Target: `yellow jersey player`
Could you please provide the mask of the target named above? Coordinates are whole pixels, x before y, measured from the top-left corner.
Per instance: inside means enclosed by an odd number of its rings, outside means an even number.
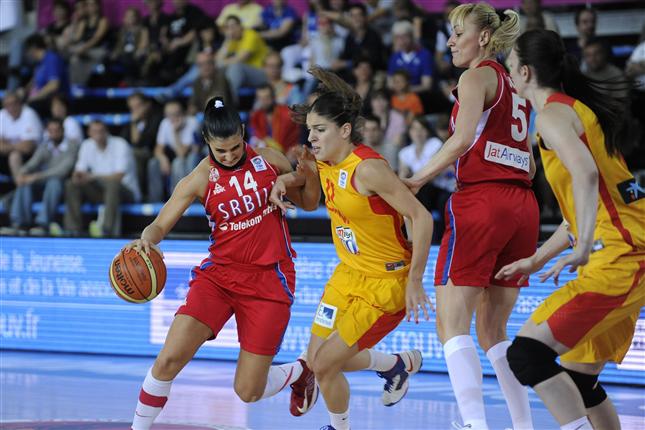
[[[294,120],[307,125],[313,155],[316,160],[326,204],[331,219],[333,240],[340,262],[326,285],[312,325],[312,334],[307,353],[307,363],[312,368],[329,411],[331,424],[323,429],[349,430],[349,385],[342,372],[365,369],[376,370],[385,381],[383,399],[385,405],[390,406],[399,401],[407,391],[409,376],[417,372],[422,364],[421,352],[415,350],[392,355],[369,349],[394,329],[406,315],[417,322],[422,311],[428,319],[428,305],[432,306],[422,286],[422,279],[429,251],[433,225],[431,216],[378,154],[360,143],[361,136],[357,128],[362,101],[353,89],[334,74],[315,68],[310,73],[322,83],[318,96],[311,106],[303,105],[294,108]],[[280,198],[287,188],[303,184],[297,173],[280,176],[272,192],[273,201],[284,209],[285,205]],[[412,248],[407,242],[403,233],[403,215],[412,222]],[[301,164],[298,169],[308,168]]]
[[[553,275],[557,285],[558,274],[568,265],[570,273],[577,269],[578,276],[548,297],[536,310],[525,324],[508,351],[509,365],[520,382],[533,387],[563,429],[621,428],[615,409],[598,381],[598,375],[607,361],[621,362],[631,343],[637,318],[645,301],[645,232],[643,225],[645,214],[644,193],[628,170],[620,152],[620,134],[625,104],[595,91],[593,83],[580,72],[576,60],[567,54],[559,36],[552,31],[534,30],[521,35],[509,59],[509,67],[518,92],[526,97],[537,111],[536,124],[546,176],[559,203],[565,222],[532,256],[503,267],[497,275],[503,279],[522,273],[522,279],[542,268],[544,264],[572,244],[573,252],[561,258],[541,276],[542,281]],[[554,361],[559,355],[561,366]]]

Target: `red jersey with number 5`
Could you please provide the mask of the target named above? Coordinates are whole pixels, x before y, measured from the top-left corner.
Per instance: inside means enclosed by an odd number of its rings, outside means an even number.
[[[469,148],[456,162],[456,176],[459,188],[473,184],[485,182],[506,182],[526,186],[532,185],[528,175],[530,163],[528,139],[528,121],[530,109],[529,103],[516,93],[511,78],[502,65],[494,61],[486,60],[476,67],[490,66],[496,71],[498,82],[497,92],[491,105],[485,107],[477,125],[475,137]],[[454,105],[450,119],[450,135],[454,132],[457,115],[459,108],[458,88],[454,88],[453,94],[457,100]]]
[[[246,143],[246,160],[240,167],[234,170],[224,169],[211,162],[209,181],[203,200],[211,231],[210,238],[211,242],[209,259],[218,264],[238,264],[258,266],[266,266],[295,257],[295,252],[292,248],[286,220],[279,209],[269,202],[270,191],[278,175],[278,170],[271,165]]]

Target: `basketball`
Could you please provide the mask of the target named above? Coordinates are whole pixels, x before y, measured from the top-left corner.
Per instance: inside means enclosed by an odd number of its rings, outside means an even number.
[[[112,261],[109,272],[110,284],[116,293],[118,297],[129,302],[136,303],[145,303],[155,298],[164,288],[167,274],[165,265],[162,256],[153,247],[149,255],[142,250],[138,251],[132,248],[128,253],[121,249]]]

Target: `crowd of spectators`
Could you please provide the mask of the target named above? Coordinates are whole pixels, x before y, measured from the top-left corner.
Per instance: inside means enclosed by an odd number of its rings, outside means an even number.
[[[448,0],[441,14],[433,15],[418,7],[412,0],[309,0],[306,12],[300,16],[287,0],[273,0],[263,7],[250,0],[230,1],[217,16],[210,16],[188,0],[172,0],[173,14],[164,13],[162,0],[145,0],[144,13],[134,6],[126,9],[119,26],[112,29],[102,10],[110,4],[99,0],[54,0],[52,23],[24,40],[22,66],[32,71],[19,87],[6,91],[0,116],[0,173],[11,180],[15,189],[1,198],[11,224],[4,232],[28,232],[32,234],[85,234],[81,213],[81,202],[103,203],[105,207],[99,220],[86,227],[93,236],[109,236],[119,234],[119,205],[128,202],[164,202],[180,179],[193,169],[205,154],[198,120],[207,100],[217,95],[249,112],[245,138],[253,147],[270,146],[283,152],[293,161],[296,146],[307,143],[303,129],[289,120],[289,106],[315,97],[316,82],[306,72],[314,63],[337,73],[352,84],[364,100],[364,143],[376,149],[403,178],[412,175],[436,153],[448,136],[448,116],[460,70],[453,68],[446,43],[452,31],[446,17],[459,2]],[[583,7],[574,15],[578,36],[566,41],[567,49],[580,60],[581,67],[590,77],[607,82],[608,95],[630,97],[642,107],[633,109],[635,117],[643,123],[645,87],[628,90],[628,78],[645,84],[645,49],[643,35],[624,68],[614,65],[608,41],[596,36],[597,11]],[[116,134],[100,121],[91,121],[86,133],[70,114],[70,88],[75,85],[90,86],[98,83],[121,87],[164,87],[155,100],[137,91],[126,99],[131,120]],[[444,203],[455,187],[454,173],[450,168],[418,194],[426,206],[442,216]],[[545,28],[558,31],[553,15],[543,10],[539,0],[521,0],[521,29]],[[543,177],[534,182],[546,216],[556,216],[558,210]],[[56,209],[63,201],[67,206],[62,226],[56,223]],[[34,219],[31,208],[33,201],[43,201]],[[634,144],[634,151],[642,151],[642,145]]]

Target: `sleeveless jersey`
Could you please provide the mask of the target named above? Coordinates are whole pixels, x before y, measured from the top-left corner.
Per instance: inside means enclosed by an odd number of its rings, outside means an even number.
[[[597,216],[594,232],[594,252],[609,246],[615,251],[601,253],[610,258],[616,258],[622,255],[634,252],[645,252],[645,230],[643,226],[645,218],[645,190],[638,183],[629,171],[622,157],[610,156],[606,151],[603,132],[596,116],[588,107],[578,100],[561,93],[554,93],[547,99],[547,103],[561,103],[572,107],[582,122],[584,132],[579,136],[591,153],[599,172],[599,196]],[[538,142],[546,177],[560,206],[564,219],[568,222],[571,239],[574,243],[578,236],[571,176],[554,151],[547,149],[539,135]]]
[[[256,266],[266,266],[295,256],[291,243],[286,221],[280,210],[269,202],[270,191],[278,175],[278,171],[246,144],[246,160],[243,165],[234,170],[223,169],[211,162],[208,186],[203,201],[211,232],[210,237],[211,243],[209,247],[210,255],[208,259],[219,264],[236,264]]]
[[[457,159],[455,167],[458,189],[468,185],[485,182],[507,182],[529,187],[532,183],[528,175],[530,164],[529,145],[527,139],[528,131],[529,103],[516,93],[511,78],[502,65],[494,61],[484,61],[476,67],[490,66],[496,71],[498,83],[496,95],[491,105],[486,107],[477,125],[475,137],[469,149]],[[451,136],[454,131],[457,115],[459,108],[458,87],[452,90],[456,100],[451,113],[449,129]]]
[[[364,196],[357,191],[354,185],[355,170],[362,160],[374,158],[383,159],[380,155],[366,145],[360,145],[342,162],[333,166],[321,161],[317,162],[327,209],[331,219],[332,237],[338,256],[342,262],[354,269],[376,277],[403,276],[409,269],[411,252],[403,234],[403,217],[397,212],[378,195]]]

